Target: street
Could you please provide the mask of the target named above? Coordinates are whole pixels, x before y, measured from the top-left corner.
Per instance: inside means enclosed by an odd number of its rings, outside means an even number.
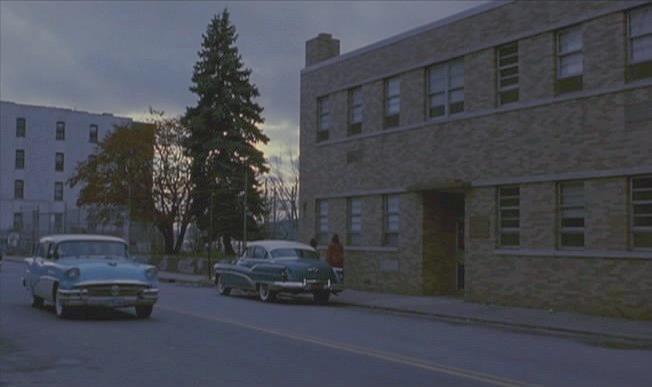
[[[42,309],[32,309],[27,292],[20,285],[22,264],[6,261],[0,274],[0,386],[258,386],[483,386],[551,385],[594,386],[646,386],[652,379],[652,351],[601,347],[566,338],[519,333],[473,325],[461,325],[335,305],[314,307],[308,298],[283,299],[278,303],[264,304],[251,297],[240,295],[220,297],[214,289],[161,283],[161,297],[150,320],[137,320],[132,311],[95,311],[67,320],[57,319],[50,305]]]

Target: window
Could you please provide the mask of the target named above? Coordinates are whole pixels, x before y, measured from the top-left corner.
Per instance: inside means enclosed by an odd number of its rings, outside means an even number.
[[[560,232],[559,245],[563,247],[580,248],[584,247],[585,208],[584,187],[584,182],[567,182],[559,184],[559,217],[560,221],[559,228]]]
[[[89,142],[92,143],[97,143],[98,141],[98,126],[94,124],[91,124],[89,128]]]
[[[349,90],[349,122],[348,135],[353,135],[361,133],[362,127],[363,106],[362,87],[357,87]]]
[[[63,182],[55,182],[54,196],[54,200],[57,201],[62,201],[63,199]]]
[[[60,121],[56,123],[56,140],[65,140],[65,122]]]
[[[318,242],[323,244],[328,242],[329,225],[328,218],[328,200],[317,200],[317,236]]]
[[[583,47],[582,32],[581,25],[558,32],[556,36],[557,40],[557,79],[556,86],[557,94],[580,90],[582,89],[583,59]]]
[[[385,118],[384,123],[385,128],[388,128],[398,126],[400,121],[400,79],[398,76],[393,78],[385,80],[384,91],[385,98],[384,111]]]
[[[498,104],[502,105],[513,102],[517,102],[519,99],[519,67],[518,63],[519,59],[518,54],[518,42],[514,42],[497,48],[497,77],[498,83],[497,87],[498,91]]]
[[[15,212],[13,216],[13,229],[16,231],[21,231],[23,228],[23,214],[20,212]]]
[[[632,10],[629,14],[629,42],[628,59],[629,65],[627,71],[627,76],[628,80],[633,80],[652,77],[652,6],[648,5],[637,9]]]
[[[64,154],[62,153],[56,153],[55,156],[55,171],[64,171]]]
[[[63,232],[63,213],[54,213],[53,216],[53,231],[57,233],[59,233]]]
[[[362,206],[362,200],[359,198],[349,198],[347,204],[348,210],[347,239],[347,243],[353,245],[360,245],[361,228]]]
[[[24,181],[22,180],[15,180],[14,189],[14,198],[17,199],[23,199],[24,197]]]
[[[446,116],[464,111],[464,60],[462,58],[447,63],[435,65],[429,68],[428,73],[429,107],[429,116],[432,117]]]
[[[266,251],[263,247],[257,246],[254,250],[254,258],[257,259],[264,259],[268,258],[268,255]]]
[[[498,240],[498,245],[505,247],[512,247],[520,245],[520,187],[499,187],[498,192],[498,227],[499,231]]]
[[[400,206],[399,195],[385,195],[383,198],[383,205],[384,229],[383,244],[389,246],[398,246],[399,225]]]
[[[652,249],[652,176],[645,176],[631,179],[631,220],[632,246],[636,248]]]
[[[16,118],[16,137],[24,138],[26,135],[26,120],[25,118],[19,117],[20,118]]]
[[[318,122],[317,141],[323,141],[328,140],[329,136],[329,130],[331,126],[331,106],[329,97],[327,96],[318,99]]]
[[[15,169],[24,169],[25,165],[25,151],[21,149],[17,149],[19,150],[16,150],[15,159]]]

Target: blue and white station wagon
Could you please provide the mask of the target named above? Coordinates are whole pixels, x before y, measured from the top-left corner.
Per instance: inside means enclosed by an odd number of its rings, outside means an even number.
[[[57,316],[64,318],[75,308],[90,306],[117,308],[135,307],[136,315],[140,318],[147,318],[151,315],[154,305],[158,299],[158,280],[156,267],[137,263],[129,257],[127,243],[121,238],[97,235],[58,235],[44,237],[40,240],[33,258],[25,258],[26,270],[23,284],[32,294],[32,306],[40,307],[47,301],[54,304]]]

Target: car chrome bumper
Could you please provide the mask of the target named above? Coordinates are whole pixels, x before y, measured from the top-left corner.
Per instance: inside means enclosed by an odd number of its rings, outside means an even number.
[[[118,307],[127,307],[141,305],[154,305],[158,299],[159,289],[143,289],[137,296],[89,296],[87,289],[76,289],[68,290],[58,289],[57,294],[58,299],[61,300],[62,304],[68,306],[95,306]]]
[[[332,283],[329,279],[327,282],[321,281],[315,281],[306,280],[302,281],[277,281],[270,283],[271,289],[275,291],[282,291],[286,290],[295,292],[300,291],[310,292],[315,291],[320,291],[325,290],[337,292],[343,290],[342,284],[338,283]]]

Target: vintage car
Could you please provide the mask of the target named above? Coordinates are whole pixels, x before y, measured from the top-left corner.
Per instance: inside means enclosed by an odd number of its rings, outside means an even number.
[[[278,293],[296,294],[301,293],[312,293],[314,302],[320,304],[328,303],[331,293],[335,294],[343,289],[333,268],[324,261],[320,260],[318,252],[311,246],[296,242],[267,240],[248,243],[245,252],[237,261],[229,264],[221,263],[214,265],[215,282],[219,293],[227,296],[233,288],[244,290],[255,291],[262,302],[272,302]]]
[[[134,307],[138,318],[147,318],[151,315],[154,305],[158,299],[158,280],[156,267],[137,263],[129,257],[127,243],[121,238],[97,235],[55,235],[41,238],[36,247],[34,257],[25,259],[26,269],[23,284],[32,294],[32,306],[39,307],[46,301],[53,303],[58,317],[67,317],[74,308],[89,306],[119,308]]]

